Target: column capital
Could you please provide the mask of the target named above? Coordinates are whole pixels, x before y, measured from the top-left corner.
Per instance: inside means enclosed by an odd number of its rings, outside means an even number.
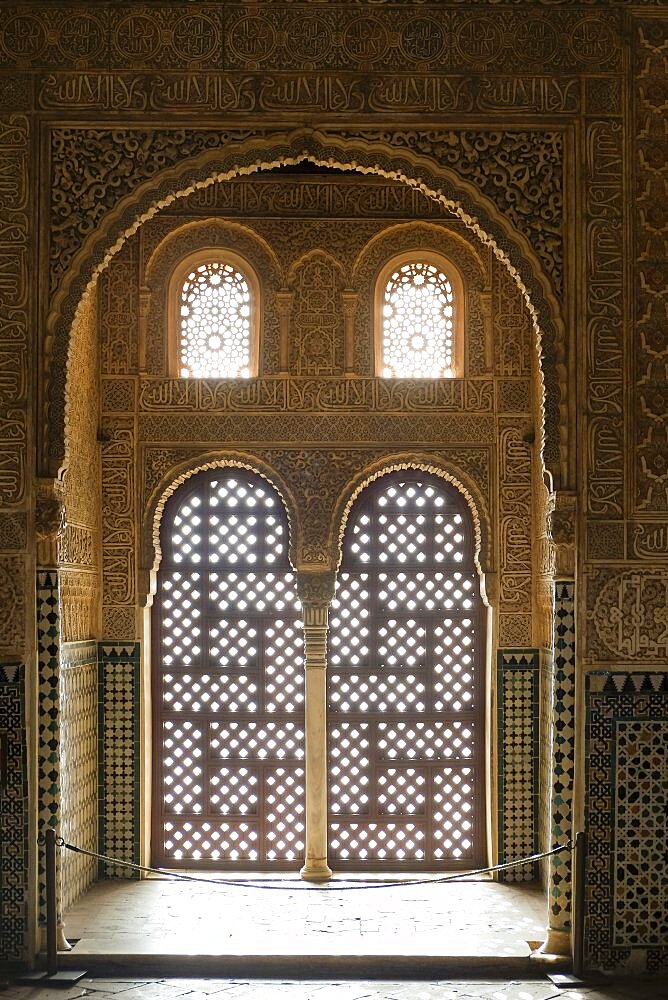
[[[334,570],[297,570],[297,588],[299,597],[304,609],[320,607],[326,611],[334,596],[336,579],[336,574]]]
[[[64,494],[64,484],[60,479],[44,478],[37,478],[35,486],[35,533],[37,544],[37,564],[43,566],[56,566],[58,560],[57,551],[58,539],[66,529],[66,512]]]

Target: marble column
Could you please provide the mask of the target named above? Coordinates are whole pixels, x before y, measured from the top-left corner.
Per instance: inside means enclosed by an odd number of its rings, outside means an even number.
[[[305,862],[300,874],[307,881],[324,881],[331,877],[332,872],[327,863],[328,830],[327,821],[327,742],[326,719],[326,667],[329,605],[334,594],[334,573],[298,573],[298,587],[303,610],[305,662],[305,748],[306,776],[305,823],[306,829]]]

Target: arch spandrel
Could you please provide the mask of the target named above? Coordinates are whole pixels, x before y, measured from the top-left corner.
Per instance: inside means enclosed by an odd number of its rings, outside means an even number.
[[[560,284],[560,263],[545,267],[546,241],[538,240],[539,252],[531,248],[532,224],[517,228],[492,199],[493,191],[481,191],[475,171],[457,172],[453,146],[448,146],[447,167],[437,162],[444,143],[437,135],[428,137],[417,152],[409,134],[384,134],[371,140],[357,136],[336,136],[307,129],[271,136],[247,132],[226,135],[227,146],[192,153],[198,144],[174,148],[175,164],[148,178],[140,177],[134,189],[118,199],[118,188],[114,193],[114,204],[103,213],[98,226],[78,226],[83,242],[70,256],[70,262],[53,295],[44,345],[44,361],[48,387],[42,410],[46,429],[42,466],[57,469],[64,456],[63,419],[66,392],[65,373],[69,331],[80,300],[86,288],[134,231],[168,204],[198,189],[234,176],[307,160],[317,165],[372,173],[410,185],[452,212],[504,263],[521,289],[530,312],[541,353],[544,384],[544,459],[556,485],[567,480],[572,459],[568,454],[569,437],[564,332],[555,286]],[[493,160],[505,133],[495,133],[498,143],[488,142],[487,158]],[[523,144],[509,142],[519,155]]]

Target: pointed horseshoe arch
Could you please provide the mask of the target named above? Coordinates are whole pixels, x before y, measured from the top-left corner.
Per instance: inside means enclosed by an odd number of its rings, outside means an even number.
[[[67,381],[53,377],[55,372],[66,371],[71,327],[82,299],[129,236],[164,207],[198,188],[265,169],[308,161],[316,165],[368,173],[404,183],[442,205],[471,229],[507,268],[523,294],[532,318],[541,361],[541,391],[544,415],[540,436],[544,461],[555,486],[566,486],[572,475],[572,458],[568,446],[571,415],[568,402],[565,331],[561,305],[536,251],[486,194],[451,168],[440,164],[436,157],[392,144],[391,135],[370,140],[361,136],[337,135],[301,128],[287,133],[247,133],[219,148],[209,150],[159,171],[120,198],[75,254],[50,304],[42,350],[46,389],[41,404],[45,433],[40,463],[42,473],[55,475],[67,459],[65,428]]]

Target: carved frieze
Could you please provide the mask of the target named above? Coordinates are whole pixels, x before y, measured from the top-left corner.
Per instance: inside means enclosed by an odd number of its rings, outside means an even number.
[[[280,417],[280,436],[283,441],[315,444],[331,441],[348,442],[352,440],[368,443],[386,442],[392,445],[414,447],[423,444],[439,445],[443,441],[470,444],[492,441],[494,436],[494,420],[483,414],[442,414],[431,416],[416,413],[409,416],[364,414],[359,413],[348,416],[335,414],[303,415],[288,413]],[[275,416],[263,413],[257,415],[171,414],[143,414],[139,421],[139,433],[142,440],[156,442],[207,442],[221,446],[235,442],[260,442],[276,440],[278,427]]]
[[[515,77],[466,74],[439,76],[430,73],[376,74],[348,72],[341,74],[328,72],[308,73],[291,71],[277,72],[176,72],[152,74],[128,72],[85,72],[57,71],[41,75],[38,83],[37,106],[44,111],[171,113],[188,115],[263,112],[302,115],[306,112],[362,113],[377,116],[395,112],[437,116],[446,112],[491,112],[509,110],[526,113],[574,115],[582,108],[581,79],[571,74],[545,75],[524,72]],[[21,88],[6,89],[5,106],[25,107],[33,96],[24,78]],[[19,103],[11,104],[11,95]]]
[[[492,413],[494,409],[494,382],[490,379],[458,379],[423,382],[407,379],[339,378],[276,378],[271,377],[242,381],[165,379],[155,378],[141,380],[139,388],[139,410],[145,412],[213,411],[230,412],[372,412],[394,413],[409,412],[447,412]]]
[[[587,271],[586,302],[586,340],[588,363],[587,390],[587,431],[588,515],[611,521],[624,515],[625,467],[624,386],[625,380],[624,344],[625,321],[623,297],[624,257],[622,213],[623,175],[623,122],[607,119],[594,119],[588,122],[586,153],[586,263]]]
[[[0,623],[0,655],[7,656],[23,649],[25,642],[26,616],[25,598],[26,584],[24,558],[19,555],[0,555],[0,605],[2,612]]]
[[[214,7],[175,9],[145,4],[121,7],[111,4],[88,9],[81,17],[77,8],[53,8],[49,4],[5,7],[0,28],[0,51],[11,68],[80,67],[84,69],[134,67],[139,70],[217,70],[220,66],[249,73],[254,70],[280,71],[302,66],[305,77],[311,70],[420,71],[438,62],[444,72],[504,71],[510,62],[539,71],[612,71],[620,67],[621,53],[616,12],[608,9],[551,10],[548,18],[538,3],[506,11],[503,31],[496,16],[482,5],[471,10],[439,5],[417,11],[411,3],[389,4],[383,9],[357,1],[352,3],[309,4],[297,10],[291,2],[259,5],[233,4],[224,12]]]
[[[29,281],[28,265],[30,254],[28,162],[30,143],[28,118],[17,113],[0,117],[0,153],[3,165],[0,174],[0,506],[13,507],[21,505],[25,499],[25,481],[28,443],[25,404],[27,387],[29,383],[28,369]]]
[[[500,608],[503,612],[530,613],[532,605],[532,549],[533,523],[532,478],[532,458],[530,445],[523,439],[522,422],[512,418],[499,418],[498,430],[499,450],[499,520]]]
[[[108,606],[129,605],[134,616],[135,589],[135,542],[136,538],[135,507],[135,480],[134,473],[135,451],[134,416],[110,416],[104,415],[102,431],[105,439],[102,446],[102,543],[103,547],[102,568],[103,573],[102,588],[103,614]]]

